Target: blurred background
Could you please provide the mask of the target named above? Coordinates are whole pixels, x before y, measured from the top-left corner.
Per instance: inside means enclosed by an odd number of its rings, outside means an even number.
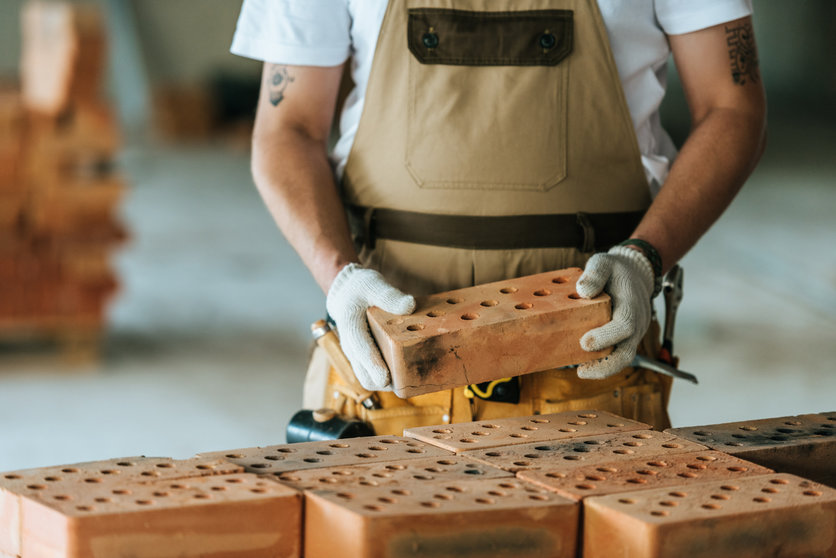
[[[271,220],[255,190],[249,171],[249,137],[259,84],[260,64],[227,54],[241,2],[225,0],[116,0],[91,2],[102,10],[74,23],[89,30],[88,55],[76,69],[93,83],[100,79],[103,91],[76,90],[70,118],[48,94],[35,99],[38,109],[23,126],[20,120],[20,74],[35,65],[29,83],[49,82],[61,68],[61,37],[70,31],[59,17],[41,17],[42,50],[22,52],[21,0],[0,0],[0,205],[0,379],[0,471],[137,454],[186,457],[196,452],[283,443],[286,423],[299,406],[310,341],[309,324],[324,316],[324,297]],[[831,60],[836,48],[836,4],[828,0],[783,3],[755,0],[755,27],[769,103],[769,144],[763,160],[729,211],[685,259],[685,295],[677,323],[676,343],[682,368],[699,375],[700,386],[676,382],[670,406],[674,427],[836,410],[836,70]],[[672,64],[662,120],[678,143],[688,134],[688,112]],[[11,178],[13,168],[31,177],[25,187]],[[97,59],[106,71],[97,75]]]

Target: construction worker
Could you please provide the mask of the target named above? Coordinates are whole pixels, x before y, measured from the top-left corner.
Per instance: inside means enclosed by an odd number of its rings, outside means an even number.
[[[326,305],[357,378],[365,388],[378,391],[379,408],[367,409],[354,400],[349,388],[315,354],[306,381],[305,407],[328,407],[370,423],[378,434],[398,434],[408,427],[587,408],[607,410],[665,428],[670,379],[630,365],[637,350],[654,357],[658,348],[658,328],[652,320],[652,297],[658,293],[662,274],[679,260],[724,211],[757,163],[765,142],[765,98],[758,67],[749,0],[516,0],[510,3],[475,0],[244,0],[232,48],[234,53],[264,61],[263,85],[254,128],[252,165],[255,181],[273,217],[326,294]],[[389,372],[369,334],[364,311],[372,305],[402,315],[414,310],[414,296],[573,266],[585,268],[576,288],[583,298],[607,292],[613,300],[613,321],[584,335],[580,344],[588,351],[614,347],[609,357],[570,369],[544,371],[512,379],[499,396],[464,387],[401,400],[391,393]],[[667,58],[672,51],[693,119],[691,131],[679,155],[660,123],[658,109],[665,92]],[[345,60],[354,84],[341,110],[338,139],[330,152],[328,146]]]

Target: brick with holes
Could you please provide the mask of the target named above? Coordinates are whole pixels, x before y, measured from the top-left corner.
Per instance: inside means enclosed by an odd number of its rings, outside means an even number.
[[[577,467],[559,464],[555,467],[536,470],[524,470],[517,473],[518,478],[553,491],[565,497],[578,501],[586,497],[670,486],[684,486],[688,484],[712,480],[733,480],[739,478],[774,473],[771,469],[716,451],[704,451],[665,455],[661,457],[646,457]]]
[[[458,456],[443,456],[398,461],[314,469],[284,473],[276,477],[279,481],[301,490],[325,489],[334,487],[369,486],[386,486],[410,483],[432,486],[441,482],[462,481],[479,479],[514,478],[513,473],[465,458]]]
[[[649,425],[621,417],[605,411],[580,410],[544,415],[504,418],[446,425],[411,428],[404,431],[404,435],[456,452],[543,441],[567,439],[608,433],[650,429]]]
[[[584,503],[583,557],[588,558],[679,558],[685,556],[692,558],[770,558],[836,557],[836,490],[793,475],[773,474],[722,481],[701,482],[674,488],[663,488],[587,498]]]
[[[575,284],[583,270],[572,268],[471,287],[418,298],[415,312],[408,316],[397,316],[372,307],[368,312],[369,324],[391,373],[394,392],[403,397],[581,363],[606,356],[608,351],[590,353],[581,349],[579,341],[584,333],[609,321],[611,312],[609,296],[602,295],[592,300],[581,299],[575,292]]]
[[[513,556],[519,558],[574,557],[576,552],[579,509],[577,504],[552,493],[513,479],[441,482],[430,485],[405,483],[397,486],[357,487],[338,487],[332,490],[306,491],[305,518],[305,557],[312,558],[349,556],[357,558],[409,556],[448,557],[465,555],[471,557]]]
[[[449,456],[453,453],[414,439],[394,436],[367,437],[320,441],[230,450],[200,454],[202,458],[227,460],[245,467],[246,472],[278,475],[294,471],[369,463],[387,462],[421,458]]]
[[[822,413],[672,429],[666,431],[778,471],[799,475],[832,486],[836,485],[836,413]]]
[[[531,469],[546,469],[558,467],[583,466],[594,464],[629,460],[639,457],[660,457],[680,453],[707,450],[705,446],[679,438],[671,434],[654,431],[640,431],[616,433],[561,440],[538,442],[463,452],[459,455],[513,472]]]
[[[242,473],[238,474],[173,480],[159,479],[148,482],[111,482],[90,486],[77,485],[49,498],[23,498],[21,505],[22,527],[22,555],[28,558],[89,558],[127,556],[138,558],[225,556],[256,558],[301,556],[302,496],[296,490],[256,475]]]
[[[0,552],[15,555],[20,555],[20,503],[22,498],[39,499],[49,499],[70,490],[77,490],[81,487],[93,487],[114,482],[147,482],[159,479],[175,479],[243,472],[243,467],[221,459],[210,459],[198,458],[183,460],[176,460],[169,458],[150,458],[142,456],[133,456],[114,459],[0,473]]]

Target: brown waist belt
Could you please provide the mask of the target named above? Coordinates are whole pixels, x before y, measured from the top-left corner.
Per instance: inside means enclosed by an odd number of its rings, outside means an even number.
[[[588,252],[605,250],[629,237],[644,215],[644,211],[590,214],[585,213],[499,216],[467,216],[423,213],[348,205],[347,210],[352,232],[358,242],[373,248],[377,238],[429,245],[467,249],[487,250],[494,249],[567,248],[576,248],[583,252]]]

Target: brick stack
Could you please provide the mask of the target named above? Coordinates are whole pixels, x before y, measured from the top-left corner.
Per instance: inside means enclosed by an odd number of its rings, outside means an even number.
[[[22,93],[0,96],[0,225],[3,240],[0,246],[0,282],[4,287],[0,307],[0,338],[43,337],[66,342],[75,349],[94,350],[104,322],[106,304],[118,284],[109,260],[114,247],[126,236],[115,214],[125,189],[122,179],[113,170],[113,162],[119,143],[117,124],[108,104],[100,97],[106,54],[104,25],[100,11],[85,5],[34,1],[23,5]]]
[[[0,474],[0,556],[31,558],[140,558],[217,556],[234,557],[484,557],[625,557],[629,558],[696,557],[836,557],[836,490],[802,477],[836,467],[828,452],[836,443],[834,414],[804,415],[803,420],[820,426],[800,436],[758,444],[758,451],[793,462],[797,475],[780,472],[671,434],[651,431],[643,424],[600,411],[577,411],[407,430],[404,437],[381,436],[231,450],[202,454],[188,460],[134,457]],[[716,438],[751,431],[752,422],[693,428],[713,432]],[[787,423],[800,417],[786,417],[772,422]],[[801,455],[814,442],[817,451]]]

